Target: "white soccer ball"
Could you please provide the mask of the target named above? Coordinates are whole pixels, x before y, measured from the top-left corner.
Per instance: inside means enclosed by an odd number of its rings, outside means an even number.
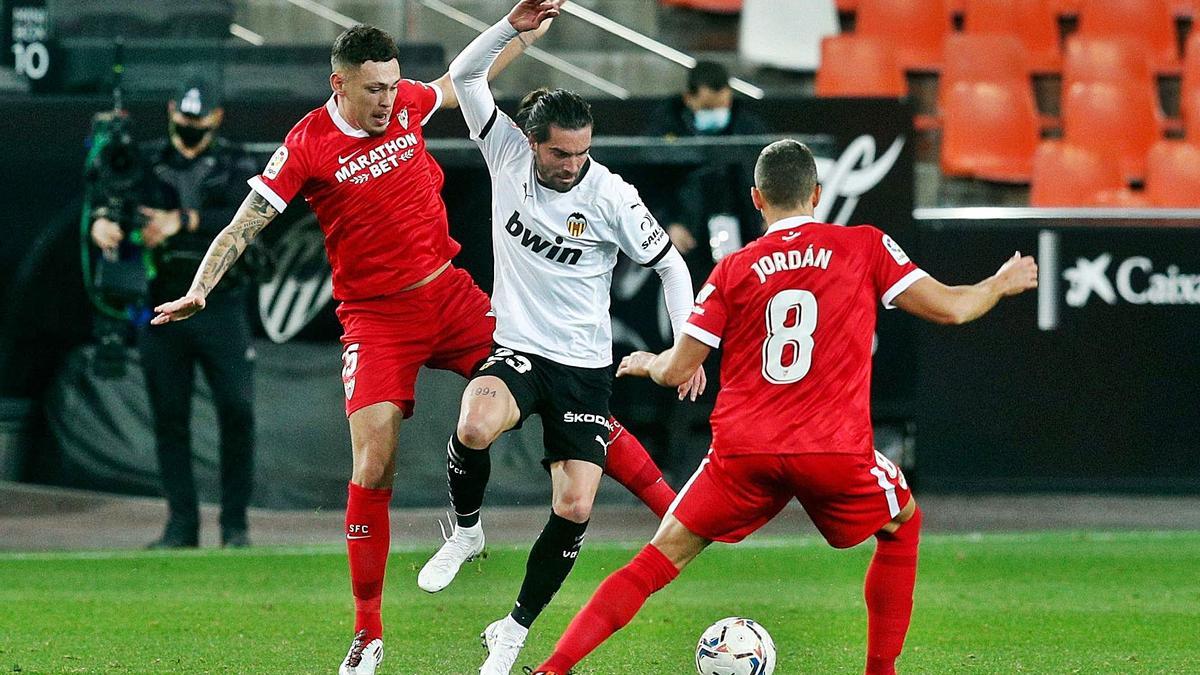
[[[739,617],[729,617],[712,624],[702,635],[696,649],[696,665],[699,675],[772,675],[776,664],[776,651],[772,638],[762,626],[753,620]]]

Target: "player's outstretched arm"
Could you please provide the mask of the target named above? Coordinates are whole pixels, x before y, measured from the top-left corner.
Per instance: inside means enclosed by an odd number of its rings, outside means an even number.
[[[225,273],[229,270],[259,232],[278,215],[278,211],[263,197],[252,190],[227,226],[217,235],[203,258],[189,291],[181,298],[155,307],[156,316],[150,321],[154,326],[186,319],[204,308],[207,296]]]
[[[509,43],[500,53],[488,71],[487,78],[489,82],[499,75],[521,54],[548,31],[554,19],[548,18],[535,29],[519,33],[516,40]],[[447,109],[459,108],[459,102],[451,81],[450,73],[448,72],[429,84],[436,86],[443,92],[441,108]]]
[[[558,15],[561,2],[557,0],[523,0],[515,6],[506,19],[501,20],[480,34],[451,62],[448,73],[454,94],[472,135],[477,138],[497,108],[487,82],[487,75],[497,63],[500,53],[513,42],[521,32],[537,29],[546,21]]]
[[[657,355],[647,352],[634,352],[624,358],[617,369],[617,377],[631,376],[650,377],[657,384],[667,387],[677,387],[692,378],[710,352],[711,348],[687,334],[679,334],[674,346]]]
[[[1038,286],[1038,266],[1032,256],[1023,256],[1017,251],[1013,257],[1007,260],[994,275],[973,285],[947,286],[930,277],[919,280],[891,301],[893,305],[923,319],[936,323],[948,325],[959,325],[975,320],[990,311],[1001,298],[1018,294]]]

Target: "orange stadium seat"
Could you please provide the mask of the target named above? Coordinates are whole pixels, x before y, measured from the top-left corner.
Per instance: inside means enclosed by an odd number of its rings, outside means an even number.
[[[1030,87],[1029,64],[1026,51],[1017,37],[1005,34],[974,34],[958,33],[948,37],[945,45],[943,69],[939,83],[947,85],[966,80],[975,81],[1014,81]]]
[[[1144,176],[1147,152],[1164,135],[1165,119],[1159,108],[1154,91],[1146,87],[1132,84],[1077,82],[1064,95],[1063,110],[1064,140],[1115,160],[1126,178],[1139,179]]]
[[[1185,91],[1181,105],[1185,137],[1192,143],[1200,144],[1200,88],[1194,88],[1190,91]]]
[[[842,35],[823,38],[821,46],[821,63],[815,77],[815,92],[820,97],[903,97],[907,95],[907,85],[905,76],[897,61],[895,49],[876,40],[856,35]]]
[[[1129,190],[1116,164],[1089,150],[1058,141],[1045,141],[1038,147],[1033,160],[1030,200],[1031,207],[1078,207],[1103,205],[1110,200],[1105,193],[1113,194]]]
[[[1175,22],[1166,0],[1083,0],[1080,10],[1078,34],[1082,37],[1115,38],[1126,38],[1145,51],[1156,71],[1172,73],[1178,72],[1179,58]]]
[[[1056,15],[1072,17],[1077,16],[1079,13],[1082,0],[1049,0],[1052,9]]]
[[[1030,66],[1037,72],[1057,72],[1061,65],[1061,56],[1058,24],[1056,15],[1048,0],[965,0],[964,32],[970,34],[1008,34],[1018,37],[1025,49]]]
[[[1151,205],[1166,207],[1200,208],[1200,145],[1174,140],[1164,140],[1156,144],[1150,151],[1147,164],[1146,193]]]
[[[1200,145],[1200,31],[1193,27],[1192,32],[1187,44],[1183,66],[1181,94],[1181,110],[1186,138],[1193,144]]]
[[[1144,52],[1140,51],[1131,41],[1121,38],[1090,38],[1073,36],[1067,40],[1064,57],[1062,86],[1064,92],[1077,82],[1116,82],[1135,83],[1140,86],[1155,87],[1155,77]]]
[[[1196,0],[1173,0],[1171,4],[1172,12],[1176,17],[1181,18],[1200,19],[1200,3]]]
[[[960,81],[951,85],[944,95],[942,106],[941,168],[944,174],[955,176],[969,176],[986,180],[1011,183],[1028,183],[1031,177],[1033,156],[1040,138],[1038,117],[1032,91],[1026,82],[1009,80],[993,82]]]
[[[875,38],[897,49],[900,64],[904,69],[927,70],[940,70],[944,40],[951,27],[951,21],[945,0],[859,0],[855,30],[858,35]]]

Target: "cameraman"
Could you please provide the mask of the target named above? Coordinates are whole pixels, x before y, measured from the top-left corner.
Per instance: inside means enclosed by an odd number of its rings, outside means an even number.
[[[246,512],[252,489],[254,436],[252,331],[247,316],[248,277],[243,272],[233,285],[227,282],[209,296],[207,310],[190,321],[145,328],[140,335],[141,358],[153,416],[159,471],[170,514],[162,536],[150,548],[198,547],[199,540],[199,508],[192,466],[190,422],[195,364],[199,363],[210,386],[220,427],[221,545],[240,548],[249,545]],[[151,250],[156,273],[149,286],[150,307],[185,294],[211,239],[228,223],[244,197],[246,178],[258,172],[255,164],[216,134],[224,115],[217,92],[206,81],[192,80],[167,104],[169,137],[154,144],[144,155],[145,176],[136,223],[117,223],[102,215],[93,221],[90,238],[107,255],[113,255],[129,231],[140,231],[141,244]]]

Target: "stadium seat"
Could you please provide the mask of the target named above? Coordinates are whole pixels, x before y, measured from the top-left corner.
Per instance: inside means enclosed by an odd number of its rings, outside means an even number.
[[[1200,144],[1200,89],[1195,89],[1185,94],[1181,105],[1182,109],[1183,125],[1185,138],[1193,143]]]
[[[1165,120],[1158,106],[1154,91],[1145,87],[1130,84],[1081,82],[1073,84],[1064,96],[1063,109],[1064,140],[1113,159],[1118,165],[1126,178],[1137,180],[1145,175],[1146,153],[1162,137],[1165,129]]]
[[[968,34],[1006,34],[1016,36],[1025,48],[1028,61],[1034,72],[1057,72],[1061,66],[1061,56],[1057,18],[1049,0],[966,0],[964,15],[964,32]]]
[[[1079,14],[1080,7],[1082,0],[1049,0],[1053,11],[1059,16],[1073,17]]]
[[[1128,188],[1116,164],[1089,150],[1058,141],[1044,141],[1037,149],[1033,160],[1030,201],[1032,207],[1079,207],[1103,205],[1110,196]]]
[[[811,72],[818,70],[821,57],[821,41],[825,38],[839,33],[839,20],[833,4],[827,0],[796,0],[786,3],[779,3],[775,0],[745,0],[740,21],[738,48],[739,57],[753,65]]]
[[[946,35],[950,32],[951,21],[945,0],[859,0],[856,22],[856,33],[861,36],[874,38],[897,49],[899,63],[904,69],[925,70],[940,70],[943,46]]]
[[[1114,82],[1135,83],[1139,86],[1156,87],[1155,77],[1145,53],[1139,50],[1131,41],[1121,38],[1090,38],[1073,36],[1067,40],[1063,64],[1063,92],[1068,91],[1073,84],[1081,82]]]
[[[948,36],[945,47],[943,68],[939,84],[948,85],[963,81],[1007,81],[1018,82],[1030,89],[1029,68],[1027,53],[1019,39],[1012,35],[1002,34],[972,34],[958,33]]]
[[[907,95],[907,85],[905,76],[898,63],[895,50],[874,39],[853,35],[839,35],[826,38],[822,42],[821,66],[816,74],[815,85],[816,95],[824,97],[903,97]]]
[[[1040,138],[1038,117],[1032,92],[1027,83],[1009,80],[993,82],[958,81],[944,93],[942,113],[941,167],[944,174],[954,176],[968,176],[985,180],[1010,183],[1029,183],[1032,171],[1032,160]]]
[[[1200,208],[1200,145],[1174,140],[1165,140],[1157,143],[1150,151],[1147,162],[1146,193],[1151,205],[1165,207]]]
[[[1078,35],[1082,37],[1109,38],[1125,38],[1130,40],[1139,48],[1145,50],[1154,69],[1159,72],[1178,73],[1179,58],[1175,22],[1166,0],[1083,0],[1080,9]]]
[[[1200,18],[1200,3],[1195,0],[1173,0],[1171,4],[1172,12],[1175,17],[1195,20]]]
[[[1200,145],[1200,31],[1193,30],[1193,36],[1189,43],[1189,53],[1184,66],[1181,91],[1181,111],[1186,138],[1192,143]]]

